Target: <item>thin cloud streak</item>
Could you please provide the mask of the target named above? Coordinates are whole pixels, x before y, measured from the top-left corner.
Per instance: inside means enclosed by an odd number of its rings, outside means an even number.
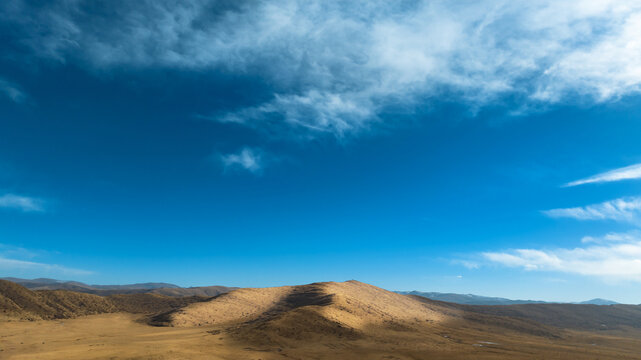
[[[45,203],[41,199],[25,196],[24,196],[9,193],[4,195],[0,196],[0,208],[10,209],[17,210],[24,212],[44,212],[45,210],[43,203]]]
[[[529,271],[548,271],[575,274],[600,278],[608,280],[623,280],[641,282],[641,238],[637,232],[618,234],[609,234],[599,240],[597,245],[567,249],[540,250],[536,249],[519,249],[502,252],[488,252],[482,253],[482,258],[499,265],[514,268],[519,268]]]
[[[58,275],[81,276],[94,274],[93,272],[85,270],[70,268],[55,264],[50,264],[28,261],[7,258],[0,256],[0,269],[4,271],[31,271],[43,274]]]
[[[570,182],[564,185],[566,187],[571,187],[585,184],[596,183],[611,182],[634,179],[641,179],[641,164],[637,164],[625,167],[616,169],[598,174],[593,176],[578,180]]]
[[[7,244],[0,243],[0,257],[11,258],[31,259],[36,257],[45,252],[41,251],[35,251]]]
[[[38,277],[49,276],[83,276],[93,274],[93,272],[81,269],[72,268],[56,264],[46,263],[34,260],[35,259],[42,256],[50,256],[57,253],[51,251],[28,249],[7,244],[0,244],[0,270],[6,273],[21,274]]]
[[[641,197],[625,197],[596,204],[580,207],[554,209],[543,211],[544,214],[553,218],[571,218],[579,220],[611,220],[623,222],[637,223],[641,218]]]
[[[22,103],[26,101],[27,97],[25,93],[16,85],[1,78],[0,79],[0,93],[7,97],[14,102],[18,103]]]

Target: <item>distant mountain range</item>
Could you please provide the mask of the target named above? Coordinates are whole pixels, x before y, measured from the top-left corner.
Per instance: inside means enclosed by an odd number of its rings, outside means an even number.
[[[6,277],[0,279],[13,282],[32,290],[66,290],[105,296],[117,294],[129,294],[150,293],[175,297],[190,296],[216,296],[237,289],[236,287],[216,286],[193,287],[183,288],[177,285],[168,283],[144,283],[117,285],[91,285],[75,281],[64,281],[46,278],[28,279]],[[464,294],[414,291],[395,291],[399,294],[419,296],[434,300],[466,305],[507,305],[530,304],[542,304],[551,302],[531,300],[515,300],[498,297],[489,297],[470,294]],[[589,300],[573,304],[614,305],[619,303],[606,299],[596,298]]]
[[[489,297],[470,294],[443,293],[435,292],[404,291],[396,291],[400,294],[421,296],[433,300],[448,302],[467,305],[506,305],[529,304],[551,303],[546,301],[524,300],[515,300],[497,297]],[[576,304],[610,305],[618,304],[619,303],[609,300],[597,298],[591,300],[575,303]]]
[[[177,285],[166,283],[143,283],[119,285],[91,285],[75,281],[64,281],[46,278],[30,279],[25,279],[9,277],[5,277],[0,280],[7,280],[18,284],[30,290],[66,290],[98,295],[105,296],[117,294],[128,294],[149,293],[176,297],[189,296],[216,296],[230,291],[236,289],[235,287],[215,286],[195,287],[183,288]]]

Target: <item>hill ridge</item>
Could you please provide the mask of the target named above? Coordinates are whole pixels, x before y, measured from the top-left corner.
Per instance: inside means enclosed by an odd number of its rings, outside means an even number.
[[[164,312],[196,302],[203,301],[209,298],[196,296],[186,297],[171,297],[163,295],[146,293],[103,296],[65,290],[30,290],[18,284],[5,280],[0,280],[0,309],[2,317],[6,319],[41,320],[72,318],[80,316],[108,313],[121,312],[148,314]]]
[[[118,285],[91,285],[76,281],[66,281],[46,278],[30,279],[25,279],[9,277],[1,278],[0,279],[10,281],[21,285],[32,290],[66,290],[98,295],[105,296],[119,294],[152,293],[163,295],[176,297],[187,296],[213,296],[236,289],[235,287],[217,286],[219,285],[211,286],[191,287],[185,288],[172,284],[160,282],[153,282]]]
[[[201,326],[214,326],[231,333],[237,338],[254,343],[279,343],[295,340],[333,337],[356,339],[371,333],[389,334],[382,337],[403,333],[412,333],[432,337],[446,324],[466,321],[465,312],[424,298],[420,300],[413,297],[399,294],[357,281],[340,282],[322,282],[303,285],[266,288],[245,288],[222,294],[207,301],[193,304],[151,318],[150,324],[158,326],[188,327]],[[489,316],[478,314],[472,320],[498,327],[507,325],[510,330],[537,336],[558,337],[558,330],[523,319],[496,321]]]

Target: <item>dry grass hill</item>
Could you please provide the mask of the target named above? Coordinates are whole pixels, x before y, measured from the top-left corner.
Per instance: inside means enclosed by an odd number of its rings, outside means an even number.
[[[96,314],[122,312],[149,314],[168,311],[196,302],[208,299],[203,297],[171,297],[155,294],[129,294],[104,296],[61,290],[41,290],[33,291],[12,282],[0,279],[0,310],[3,317],[11,319],[36,320],[64,319]]]
[[[17,284],[4,280],[0,280],[0,305],[2,308],[2,313],[4,317],[32,320],[39,319],[47,319],[66,318],[84,315],[112,312],[117,311],[117,307],[105,298],[95,295],[63,291],[45,291],[35,292],[27,289]]]
[[[341,283],[328,282],[305,285],[268,288],[246,288],[223,294],[208,301],[192,305],[158,316],[153,320],[166,325],[182,327],[189,326],[216,325],[236,325],[240,324],[254,326],[275,323],[291,323],[292,327],[303,328],[308,318],[321,319],[332,327],[341,328],[359,329],[365,325],[381,325],[393,327],[402,327],[401,323],[408,321],[434,323],[442,320],[446,314],[455,312],[444,307],[434,306],[414,298],[394,293],[366,284],[355,281],[349,281]],[[314,324],[311,329],[316,329],[319,324]],[[297,334],[307,329],[300,329]]]
[[[469,306],[433,301],[422,297],[402,295],[356,281],[319,283],[297,286],[239,289],[212,297],[176,297],[145,293],[101,296],[63,291],[33,291],[6,281],[0,281],[0,306],[6,319],[14,319],[0,326],[0,357],[11,359],[284,359],[568,359],[641,359],[641,311],[635,306],[606,306],[539,304],[496,306]],[[38,319],[70,319],[63,321],[43,321]],[[604,320],[606,327],[594,325]],[[15,321],[29,319],[39,321]]]
[[[498,322],[495,317],[466,312],[451,306],[421,298],[396,294],[355,280],[339,283],[332,282],[271,288],[243,289],[220,295],[208,301],[197,303],[156,316],[151,320],[151,324],[179,327],[214,325],[225,327],[242,336],[261,338],[291,338],[300,339],[326,335],[351,338],[360,338],[375,332],[409,332],[431,329],[440,324],[467,319],[482,321],[486,323],[510,328],[524,333],[552,337],[558,337],[558,330],[524,319],[514,318],[508,323],[502,316]]]

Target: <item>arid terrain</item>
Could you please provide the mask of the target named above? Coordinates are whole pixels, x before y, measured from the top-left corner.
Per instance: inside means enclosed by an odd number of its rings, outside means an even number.
[[[356,281],[318,283],[289,287],[239,289],[213,297],[199,296],[170,296],[148,293],[101,296],[62,290],[31,290],[8,281],[0,281],[0,359],[568,359],[641,359],[641,307],[630,305],[598,306],[594,305],[538,304],[491,306],[473,306],[434,301],[422,297],[398,294]]]

